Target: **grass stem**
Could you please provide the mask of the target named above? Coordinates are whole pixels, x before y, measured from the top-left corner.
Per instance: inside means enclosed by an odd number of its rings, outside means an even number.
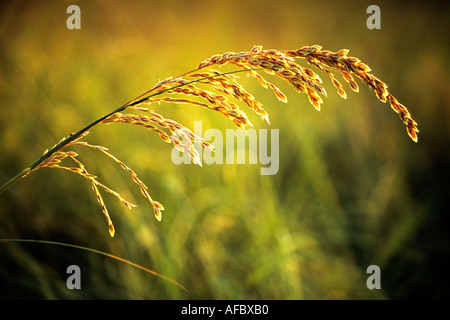
[[[142,270],[153,275],[170,282],[174,284],[183,290],[188,291],[184,286],[177,282],[150,269],[144,267],[125,259],[105,252],[90,248],[66,243],[51,241],[44,240],[24,239],[0,239],[0,243],[9,243],[13,242],[26,243],[35,243],[56,245],[75,248],[87,251],[105,256],[125,263]]]
[[[129,107],[137,105],[155,96],[160,95],[170,90],[198,82],[204,81],[214,77],[242,72],[247,72],[251,70],[257,70],[265,68],[253,68],[255,69],[241,70],[236,70],[198,79],[193,80],[146,96],[148,94],[152,91],[148,91],[118,108],[108,113],[89,124],[76,132],[71,134],[66,138],[62,140],[27,167],[14,177],[0,187],[0,194],[5,191],[17,182],[26,176],[35,168],[52,155],[63,148],[86,132],[91,128],[103,121],[112,115],[119,112],[123,111]],[[198,70],[195,69],[182,75],[183,76]]]

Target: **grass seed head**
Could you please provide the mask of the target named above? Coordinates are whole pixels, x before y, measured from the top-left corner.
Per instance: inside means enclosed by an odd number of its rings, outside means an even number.
[[[199,64],[195,69],[177,77],[170,77],[160,81],[150,90],[90,125],[76,134],[63,139],[50,150],[46,150],[35,166],[23,171],[25,176],[30,172],[42,168],[57,168],[76,173],[89,180],[108,223],[110,236],[114,236],[115,230],[107,209],[100,192],[101,189],[115,196],[129,209],[136,206],[120,196],[117,192],[98,181],[96,176],[89,173],[83,164],[78,160],[76,152],[62,150],[68,147],[77,145],[92,148],[99,151],[114,161],[130,174],[133,182],[137,184],[143,196],[151,203],[155,217],[160,222],[164,208],[161,203],[152,199],[146,185],[141,181],[133,170],[113,155],[103,146],[93,145],[81,140],[89,133],[87,129],[99,123],[109,124],[114,123],[122,123],[140,126],[157,133],[164,142],[172,143],[176,149],[188,153],[194,163],[201,165],[200,156],[194,145],[199,145],[203,148],[214,149],[211,144],[193,133],[189,128],[154,111],[143,106],[162,103],[187,104],[217,112],[227,117],[238,127],[244,130],[252,124],[244,111],[240,109],[240,102],[269,123],[269,117],[262,104],[239,83],[236,72],[244,72],[256,79],[261,86],[274,92],[277,99],[286,103],[288,98],[277,86],[268,80],[266,76],[274,75],[291,86],[298,92],[306,94],[310,103],[319,111],[323,101],[320,95],[327,96],[322,80],[316,71],[308,67],[302,66],[296,62],[302,60],[328,77],[339,95],[344,99],[348,97],[343,86],[336,78],[333,72],[339,73],[353,91],[358,92],[359,87],[355,79],[359,79],[373,90],[378,99],[383,102],[388,102],[406,126],[407,133],[412,140],[417,143],[419,131],[407,108],[403,105],[389,92],[385,83],[371,74],[371,68],[357,58],[348,56],[349,50],[343,49],[336,52],[323,50],[321,46],[315,45],[292,50],[265,50],[260,46],[255,46],[248,52],[228,52],[210,57]],[[220,72],[216,68],[229,64],[239,69],[231,72]],[[77,165],[73,167],[60,164],[66,159],[70,159]],[[144,113],[140,114],[131,113],[122,114],[124,110]],[[232,102],[233,98],[237,103]]]

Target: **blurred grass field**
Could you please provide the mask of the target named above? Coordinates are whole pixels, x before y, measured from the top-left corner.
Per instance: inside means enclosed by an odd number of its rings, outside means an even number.
[[[450,86],[449,79],[449,6],[381,1],[279,1],[132,1],[76,1],[81,10],[81,30],[66,29],[68,1],[6,1],[0,7],[0,185],[10,179],[59,140],[151,88],[157,81],[184,73],[215,53],[248,51],[255,45],[279,49],[292,49],[315,44],[332,51],[345,48],[373,69],[373,74],[388,84],[390,92],[406,106],[419,125],[419,144],[411,141],[397,115],[361,83],[359,93],[353,93],[347,86],[348,100],[341,99],[323,75],[328,94],[319,113],[308,102],[307,97],[280,83],[289,103],[283,104],[255,81],[245,80],[246,88],[261,101],[271,118],[271,127],[248,112],[255,129],[280,129],[280,170],[275,176],[260,176],[260,165],[174,165],[170,159],[171,147],[150,131],[119,124],[96,126],[85,140],[105,147],[131,167],[148,186],[153,197],[165,206],[162,222],[155,221],[152,210],[124,170],[95,150],[77,149],[85,166],[105,183],[139,206],[129,211],[112,197],[104,196],[117,231],[114,239],[109,236],[105,219],[89,184],[78,176],[61,170],[39,169],[0,195],[0,239],[37,239],[64,242],[106,251],[144,266],[185,285],[188,291],[118,261],[76,249],[42,244],[0,243],[0,298],[79,299],[383,299],[442,298],[449,295],[449,279],[446,263],[449,253],[447,198],[449,191],[449,154]],[[160,105],[154,110],[193,129],[194,120],[203,120],[203,128],[235,129],[233,124],[220,115],[190,106]],[[382,30],[368,30],[366,8],[373,3],[381,7]],[[81,267],[82,290],[68,290],[66,268],[73,263]],[[382,290],[368,290],[366,268],[373,264],[380,266]]]

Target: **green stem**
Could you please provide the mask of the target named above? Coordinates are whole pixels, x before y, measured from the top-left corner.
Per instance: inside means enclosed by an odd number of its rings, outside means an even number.
[[[6,190],[11,186],[23,178],[31,172],[29,171],[31,171],[29,167],[27,167],[14,177],[11,179],[0,188],[0,193],[1,193]]]
[[[86,132],[91,128],[116,113],[124,110],[129,107],[137,105],[147,100],[152,97],[162,94],[166,92],[186,85],[225,75],[254,70],[260,70],[265,68],[255,68],[253,69],[243,69],[222,73],[220,74],[193,80],[149,95],[145,96],[151,92],[151,90],[146,92],[118,108],[103,116],[62,140],[52,148],[46,152],[40,157],[14,177],[0,187],[0,194],[27,175],[44,161],[55,153]],[[180,78],[198,70],[198,68],[185,73],[177,78]]]
[[[185,287],[174,280],[171,279],[159,274],[156,272],[147,268],[141,266],[130,261],[116,256],[105,252],[90,248],[77,245],[51,241],[42,240],[22,239],[0,239],[0,243],[3,242],[16,242],[35,243],[39,243],[57,245],[75,248],[95,253],[123,262],[140,269],[146,272],[156,276],[170,282],[174,284],[185,291],[189,291]]]

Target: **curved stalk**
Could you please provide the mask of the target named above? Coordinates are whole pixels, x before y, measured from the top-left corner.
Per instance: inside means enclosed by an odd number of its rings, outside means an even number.
[[[162,94],[172,89],[182,87],[187,85],[223,75],[227,75],[242,72],[247,72],[253,70],[259,70],[265,68],[253,68],[255,69],[241,70],[243,69],[218,74],[213,76],[205,77],[197,79],[160,91],[156,93],[150,94],[151,90],[146,92],[116,109],[108,113],[89,124],[76,132],[71,134],[66,138],[62,140],[27,167],[3,185],[0,188],[0,194],[25,177],[35,168],[52,155],[63,148],[86,132],[91,128],[100,123],[112,115],[119,112],[123,111],[129,107],[137,105],[152,97]],[[179,78],[199,70],[202,68],[197,68],[177,77]]]
[[[132,266],[140,269],[146,272],[163,279],[170,282],[174,284],[183,290],[188,291],[184,286],[174,280],[173,280],[154,271],[144,267],[125,259],[105,252],[90,248],[66,243],[51,241],[44,240],[22,239],[0,239],[0,243],[3,242],[7,243],[13,242],[32,243],[36,243],[56,245],[70,247],[87,251],[98,254],[120,261],[128,264]]]

